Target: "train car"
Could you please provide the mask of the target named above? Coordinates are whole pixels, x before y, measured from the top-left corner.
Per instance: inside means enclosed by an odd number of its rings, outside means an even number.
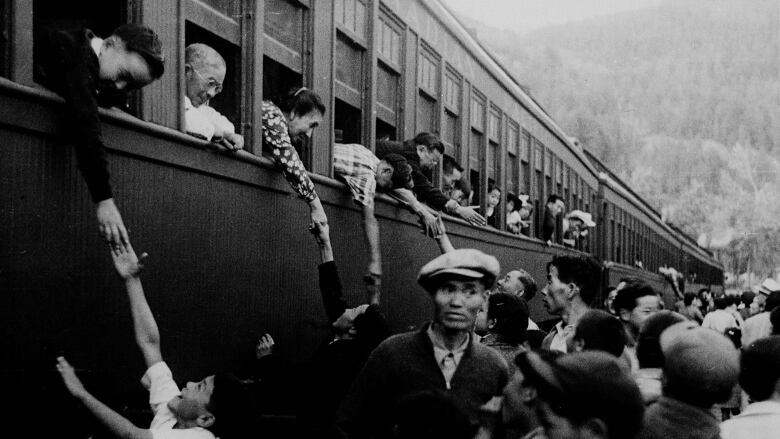
[[[680,300],[679,293],[695,292],[702,288],[722,293],[723,279],[723,267],[709,252],[698,246],[694,240],[675,227],[663,221],[660,214],[590,153],[585,153],[600,171],[599,200],[601,204],[601,213],[598,225],[600,240],[599,254],[606,266],[605,285],[616,286],[623,277],[640,277],[655,287],[663,296],[667,309],[675,309],[675,303]],[[680,285],[677,292],[658,270],[663,267],[673,268],[684,276],[684,283]]]
[[[136,250],[152,254],[143,278],[149,301],[160,325],[164,355],[179,380],[197,380],[212,370],[251,368],[253,346],[259,334],[273,334],[277,353],[300,365],[330,336],[316,283],[317,253],[307,227],[306,205],[297,199],[261,149],[261,101],[291,86],[305,85],[320,94],[327,106],[326,120],[300,152],[325,207],[348,302],[356,304],[363,300],[361,280],[367,253],[362,243],[361,216],[344,185],[333,178],[330,149],[334,141],[359,142],[373,148],[374,138],[405,140],[424,130],[438,134],[472,180],[478,204],[485,208],[488,186],[495,183],[508,192],[529,194],[537,211],[532,236],[516,236],[501,229],[479,228],[448,217],[446,227],[456,247],[475,247],[498,257],[504,270],[524,267],[543,286],[546,264],[555,254],[607,254],[616,241],[603,242],[600,228],[577,250],[540,241],[544,200],[553,193],[563,196],[569,207],[591,212],[600,224],[605,224],[598,198],[602,185],[596,167],[442,3],[434,0],[263,0],[87,0],[75,2],[0,0],[0,164],[0,284],[5,360],[0,372],[15,408],[8,415],[35,429],[35,436],[79,436],[89,422],[60,407],[69,406],[53,367],[55,355],[65,354],[97,396],[131,416],[144,402],[144,393],[136,383],[144,369],[132,336],[132,326],[122,285],[113,272],[108,252],[95,231],[94,209],[76,165],[72,146],[62,134],[63,99],[35,84],[33,29],[42,23],[88,27],[105,37],[122,22],[150,25],[160,35],[167,59],[165,76],[130,97],[131,114],[108,109],[100,112],[116,198]],[[395,332],[413,327],[430,318],[429,302],[415,281],[419,267],[439,253],[434,242],[421,236],[416,218],[392,198],[377,197],[376,215],[380,222],[384,268],[382,305]],[[246,149],[233,153],[183,133],[184,48],[194,41],[209,44],[221,53],[229,66],[222,92],[211,104],[230,119],[246,139]],[[645,251],[658,264],[674,255],[661,252],[660,235],[644,234]],[[43,394],[54,418],[43,424],[29,407],[37,407]],[[533,319],[548,320],[539,296],[530,303]],[[710,267],[708,258],[700,255],[701,267]]]

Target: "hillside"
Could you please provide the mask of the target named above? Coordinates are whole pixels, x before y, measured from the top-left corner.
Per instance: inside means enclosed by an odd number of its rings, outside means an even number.
[[[658,208],[673,223],[720,251],[723,261],[737,273],[748,269],[769,274],[780,265],[775,249],[780,249],[780,155],[780,5],[776,0],[676,0],[655,7],[543,29],[521,36],[513,32],[496,30],[463,18],[466,25],[476,30],[478,36],[570,135],[574,136]]]

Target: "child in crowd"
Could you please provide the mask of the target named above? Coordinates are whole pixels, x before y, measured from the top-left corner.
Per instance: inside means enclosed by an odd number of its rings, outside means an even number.
[[[137,427],[121,415],[98,400],[86,390],[65,358],[59,356],[57,367],[69,392],[75,397],[116,437],[153,439],[174,438],[212,439],[216,437],[226,439],[247,432],[242,426],[253,415],[252,402],[237,379],[229,374],[211,375],[196,383],[190,382],[180,391],[173,380],[171,371],[162,359],[158,327],[144,294],[139,275],[143,267],[144,253],[139,260],[130,245],[126,246],[113,246],[111,251],[116,271],[125,283],[132,313],[136,341],[144,358],[147,370],[141,382],[150,392],[150,404],[155,416],[148,429]]]

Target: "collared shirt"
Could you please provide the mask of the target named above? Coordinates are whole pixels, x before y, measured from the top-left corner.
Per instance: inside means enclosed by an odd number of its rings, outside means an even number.
[[[343,144],[335,143],[333,147],[333,158],[334,172],[336,176],[345,181],[353,195],[355,202],[364,206],[369,207],[373,206],[376,189],[376,173],[378,165],[380,161],[370,150],[362,145],[356,144]]]
[[[288,130],[288,123],[282,111],[270,101],[262,101],[262,125],[263,149],[270,152],[277,168],[281,170],[285,178],[291,186],[305,201],[310,202],[317,198],[314,185],[291,142]]]
[[[702,327],[716,330],[717,332],[724,333],[727,329],[738,326],[735,318],[725,310],[718,309],[711,312],[706,315],[702,323]]]
[[[464,342],[453,350],[449,350],[444,344],[437,333],[432,329],[433,323],[427,328],[427,334],[431,341],[434,349],[434,356],[445,379],[447,389],[451,388],[450,383],[459,363],[468,347],[470,340],[470,334],[466,335]]]
[[[721,435],[723,439],[760,439],[777,438],[780,431],[780,402],[772,401],[762,401],[748,405],[744,411],[739,415],[726,421],[721,424]]]
[[[218,128],[223,133],[223,137],[235,133],[235,127],[229,120],[212,107],[205,103],[197,107],[193,106],[189,98],[185,95],[184,99],[185,115],[185,131],[191,134],[204,137],[206,140],[211,141],[215,134]]]
[[[569,336],[573,334],[575,329],[574,325],[568,325],[564,326],[563,321],[559,321],[555,326],[554,329],[556,332],[551,341],[549,349],[566,353],[568,352],[567,340]]]

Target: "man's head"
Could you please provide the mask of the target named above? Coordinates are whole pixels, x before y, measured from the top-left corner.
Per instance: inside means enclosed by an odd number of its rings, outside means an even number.
[[[663,355],[660,345],[660,337],[664,330],[675,324],[687,322],[690,327],[698,326],[696,322],[690,321],[684,316],[678,313],[667,310],[662,310],[647,318],[640,331],[637,342],[636,353],[640,368],[661,368],[663,365]]]
[[[387,191],[399,188],[411,189],[413,187],[412,174],[412,169],[405,158],[399,154],[391,153],[384,156],[377,166],[375,175],[377,188],[383,191]]]
[[[753,401],[764,401],[773,397],[776,398],[780,397],[780,336],[776,335],[756,340],[743,351],[741,358],[741,369],[739,381],[741,386]]]
[[[619,320],[612,315],[602,310],[589,310],[578,320],[573,339],[574,345],[576,351],[601,351],[606,352],[616,357],[620,357],[625,349],[626,343],[626,338],[625,331]]]
[[[222,56],[215,50],[209,46],[199,43],[189,44],[185,49],[185,93],[195,108],[205,104],[207,105],[212,98],[221,92],[226,73],[226,64]]]
[[[558,215],[563,213],[565,209],[565,205],[564,201],[560,196],[553,194],[548,197],[546,204],[551,211],[554,215]]]
[[[499,263],[494,257],[473,249],[458,249],[443,254],[423,266],[418,276],[418,282],[431,296],[434,306],[434,323],[441,325],[446,331],[471,331],[474,326],[475,320],[486,299],[486,291],[493,286],[500,269]]]
[[[111,36],[104,40],[98,55],[99,67],[99,74],[101,86],[119,90],[129,90],[141,88],[159,78],[164,73],[164,60],[161,43],[155,32],[146,27],[133,24],[126,24],[115,29]]]
[[[613,315],[618,315],[614,307],[614,301],[616,297],[618,292],[617,287],[613,286],[609,286],[607,290],[608,291],[605,299],[604,304],[606,311]]]
[[[683,302],[686,307],[692,306],[701,306],[701,302],[698,297],[695,293],[685,293],[683,300]]]
[[[613,304],[614,309],[619,317],[631,330],[637,336],[643,323],[647,318],[660,310],[660,298],[657,292],[647,283],[639,279],[627,279],[623,287],[618,292]]]
[[[305,87],[295,87],[289,89],[284,95],[277,99],[277,104],[279,108],[285,115],[287,119],[288,129],[288,134],[293,141],[299,141],[306,137],[310,137],[314,129],[322,122],[326,108],[318,94]]]
[[[168,407],[176,416],[180,424],[188,428],[197,427],[207,428],[220,437],[230,438],[243,429],[245,421],[253,413],[253,401],[239,380],[231,374],[220,373],[215,375],[211,375],[196,383],[190,381],[181,391],[181,395],[168,402]]]
[[[601,265],[590,257],[564,255],[554,257],[552,261],[547,265],[548,279],[547,285],[543,288],[544,302],[545,307],[549,313],[559,315],[575,303],[588,307],[593,300],[598,288],[601,269]]]
[[[535,281],[528,271],[522,270],[510,270],[505,276],[497,281],[497,290],[504,293],[514,294],[523,298],[529,302],[533,299],[538,289]]]
[[[528,324],[529,312],[527,304],[524,300],[517,296],[505,293],[490,294],[488,300],[487,323],[488,332],[497,334],[510,344],[518,345],[525,341],[525,335]]]
[[[724,310],[732,304],[732,302],[727,296],[723,295],[721,296],[715,297],[713,301],[715,308],[719,310]]]
[[[462,177],[463,168],[460,165],[452,156],[445,154],[443,157],[443,177],[445,189],[446,188],[452,189],[455,182],[460,180]]]
[[[537,412],[547,437],[551,439],[578,438],[605,438],[612,439],[633,437],[640,428],[644,411],[644,405],[638,388],[633,379],[623,371],[616,358],[602,352],[595,351],[571,353],[550,361],[532,351],[518,354],[517,363],[526,381],[535,388],[538,396]]]
[[[733,343],[723,335],[714,330],[698,327],[692,327],[688,321],[670,326],[661,334],[660,345],[664,360],[663,371],[663,395],[703,408],[709,408],[715,403],[728,399],[739,376],[739,354]]]
[[[779,307],[780,307],[780,292],[774,292],[767,296],[764,302],[764,312],[770,312]],[[760,297],[761,295],[757,296]]]
[[[527,380],[519,368],[520,361],[520,356],[516,356],[514,362],[517,367],[503,391],[502,418],[504,425],[510,428],[521,429],[526,429],[533,425],[538,424],[536,411],[538,400],[536,388]],[[547,362],[553,362],[563,354],[557,351],[542,350],[535,352]]]
[[[444,146],[438,136],[430,133],[424,132],[420,133],[411,140],[415,147],[419,158],[421,168],[425,170],[431,170],[435,168],[444,153]]]

